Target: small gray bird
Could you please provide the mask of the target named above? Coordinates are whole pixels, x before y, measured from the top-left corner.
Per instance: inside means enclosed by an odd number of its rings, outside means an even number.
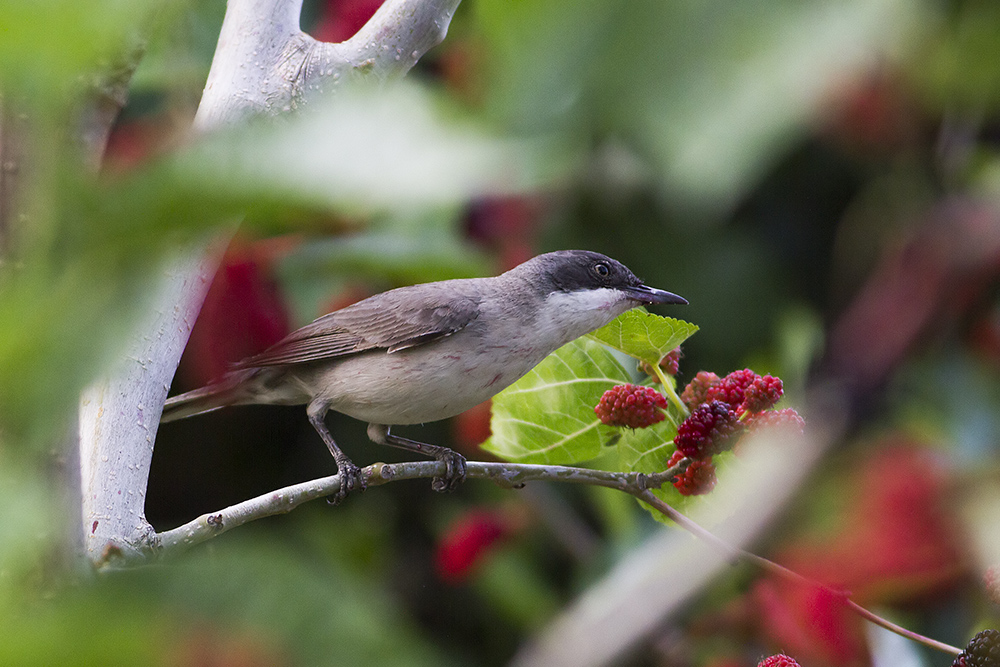
[[[373,442],[422,453],[446,463],[446,476],[432,480],[434,490],[451,490],[465,477],[466,459],[449,448],[422,443],[391,434],[389,426],[436,421],[454,416],[488,399],[519,379],[559,347],[604,325],[626,311],[643,304],[687,304],[683,297],[644,285],[628,268],[607,256],[590,251],[570,250],[542,254],[496,277],[442,281],[392,289],[316,319],[259,354],[240,361],[219,382],[167,399],[161,421],[168,422],[230,405],[260,404],[307,405],[308,418],[336,460],[341,479],[338,502],[354,489],[365,487],[360,470],[338,447],[323,421],[330,409],[369,423],[367,434]]]

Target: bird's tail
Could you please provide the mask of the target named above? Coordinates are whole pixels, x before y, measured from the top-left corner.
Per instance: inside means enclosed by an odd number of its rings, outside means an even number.
[[[244,371],[227,375],[224,379],[219,382],[166,399],[160,422],[164,423],[211,411],[227,406],[237,404],[247,397],[248,393],[243,383],[248,378],[248,373]]]

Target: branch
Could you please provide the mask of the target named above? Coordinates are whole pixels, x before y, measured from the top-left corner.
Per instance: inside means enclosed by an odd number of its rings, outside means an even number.
[[[232,529],[258,519],[289,512],[303,503],[335,494],[340,488],[341,479],[339,474],[282,488],[212,513],[205,514],[186,524],[152,536],[149,549],[144,553],[114,553],[116,566],[125,567],[146,564],[151,556],[161,560],[175,555]],[[658,488],[669,481],[690,462],[686,459],[666,471],[652,475],[606,471],[564,466],[521,464],[468,461],[467,478],[490,480],[505,488],[519,488],[529,481],[555,481],[606,487],[635,494],[649,488]],[[396,481],[438,477],[445,475],[445,463],[437,461],[421,461],[394,464],[376,463],[362,469],[367,486],[373,487]]]
[[[628,473],[564,466],[468,461],[467,478],[490,480],[505,488],[519,488],[529,481],[551,481],[605,487],[625,492],[644,502],[702,541],[710,545],[731,562],[743,561],[798,585],[822,589],[861,617],[892,632],[942,652],[958,655],[961,649],[919,634],[891,622],[852,601],[849,594],[808,578],[765,558],[727,543],[653,494],[650,489],[661,487],[686,468],[691,459],[684,459],[670,468],[657,474]],[[213,513],[205,514],[190,522],[152,537],[149,550],[139,558],[130,558],[128,554],[112,552],[118,567],[142,566],[150,561],[170,558],[237,527],[258,519],[289,512],[303,503],[336,493],[340,487],[340,475],[334,475],[279,489]],[[438,477],[445,475],[445,463],[437,461],[421,461],[394,464],[376,463],[362,469],[368,487],[380,486],[389,482]]]

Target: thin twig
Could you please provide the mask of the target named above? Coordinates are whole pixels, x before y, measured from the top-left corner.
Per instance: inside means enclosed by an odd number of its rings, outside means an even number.
[[[765,558],[728,544],[672,507],[649,491],[649,489],[638,493],[628,492],[655,508],[680,526],[700,539],[716,548],[728,558],[747,562],[755,565],[767,572],[801,585],[813,587],[824,590],[834,598],[838,599],[853,612],[875,624],[911,640],[943,652],[957,655],[961,653],[961,649],[919,634],[896,624],[868,610],[851,600],[848,592],[832,588],[802,575]]]

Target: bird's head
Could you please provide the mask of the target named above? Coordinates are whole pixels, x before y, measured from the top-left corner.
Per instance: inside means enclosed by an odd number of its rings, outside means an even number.
[[[565,250],[540,255],[511,270],[535,286],[544,302],[540,310],[544,320],[551,321],[554,326],[567,329],[568,335],[580,336],[602,326],[628,310],[641,305],[664,304],[688,304],[685,299],[675,294],[646,285],[621,263],[600,253],[580,250]]]

